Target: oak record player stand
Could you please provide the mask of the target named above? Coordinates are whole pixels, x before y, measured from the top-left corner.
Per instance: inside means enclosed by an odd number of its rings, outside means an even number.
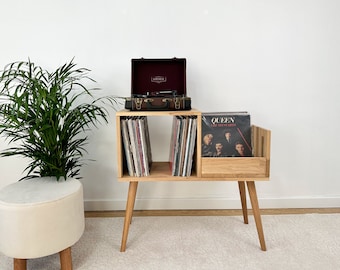
[[[194,109],[187,111],[131,111],[123,110],[116,113],[117,137],[118,167],[118,180],[122,182],[129,182],[129,186],[122,239],[120,251],[125,252],[126,246],[130,224],[131,224],[136,197],[138,182],[154,181],[237,181],[239,189],[241,203],[244,223],[248,225],[248,216],[246,194],[246,185],[247,187],[255,221],[260,244],[261,250],[266,251],[266,247],[257,194],[255,185],[255,181],[268,181],[270,168],[270,147],[271,131],[257,126],[252,126],[252,137],[254,157],[211,158],[201,157],[201,112]],[[178,176],[172,176],[169,167],[169,162],[161,162],[153,161],[150,176],[136,177],[132,177],[127,174],[123,159],[123,151],[124,151],[121,133],[121,118],[132,116],[177,116],[175,115],[188,116],[197,116],[196,152],[194,160],[195,164],[195,169],[190,176],[186,177]]]

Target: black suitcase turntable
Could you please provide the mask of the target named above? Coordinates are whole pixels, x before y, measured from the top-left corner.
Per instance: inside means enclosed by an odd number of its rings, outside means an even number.
[[[186,96],[186,58],[148,59],[141,58],[139,59],[132,59],[131,95],[132,96],[125,99],[125,109],[135,111],[176,110],[191,110],[191,98]]]

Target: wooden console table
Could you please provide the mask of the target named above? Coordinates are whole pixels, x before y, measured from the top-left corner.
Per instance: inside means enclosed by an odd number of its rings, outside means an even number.
[[[252,138],[254,157],[211,158],[201,157],[201,140],[202,142],[201,112],[195,109],[188,111],[131,111],[123,110],[116,113],[117,135],[118,169],[118,180],[124,182],[129,182],[129,186],[124,224],[121,246],[120,252],[126,251],[126,246],[130,224],[132,219],[138,183],[148,181],[237,181],[238,183],[243,215],[244,223],[248,225],[248,215],[246,197],[246,185],[248,190],[259,239],[261,249],[265,252],[266,248],[261,218],[256,189],[255,185],[255,181],[268,181],[270,168],[270,144],[271,134],[270,130],[264,129],[256,126],[252,126]],[[123,160],[123,145],[121,131],[121,119],[126,117],[135,116],[197,116],[197,124],[195,164],[195,169],[190,176],[186,177],[178,176],[172,176],[169,167],[169,162],[153,162],[150,175],[142,177],[133,177],[128,175],[126,166]]]

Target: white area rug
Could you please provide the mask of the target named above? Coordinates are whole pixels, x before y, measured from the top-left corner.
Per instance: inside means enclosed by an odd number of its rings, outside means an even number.
[[[261,251],[253,217],[249,215],[249,225],[243,224],[242,216],[217,216],[191,217],[187,216],[163,217],[135,217],[131,223],[126,252],[119,252],[123,225],[123,218],[87,218],[85,233],[77,244],[72,248],[73,264],[74,270],[108,270],[115,269],[126,270],[130,269],[137,270],[141,269],[152,270],[228,269],[274,270],[287,269],[316,269],[335,270],[340,269],[340,214],[308,214],[304,215],[263,215],[262,219],[267,248],[267,252]],[[57,254],[48,257],[28,260],[28,270],[60,270],[59,258]],[[0,254],[0,270],[13,270],[13,260]]]

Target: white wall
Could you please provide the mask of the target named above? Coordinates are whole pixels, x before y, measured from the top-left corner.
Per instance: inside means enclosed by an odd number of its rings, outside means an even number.
[[[340,49],[340,2],[336,0],[213,0],[209,1],[195,0],[143,0],[100,1],[80,0],[36,0],[27,1],[21,0],[2,2],[0,14],[1,39],[0,68],[12,61],[30,59],[48,69],[53,69],[74,57],[79,66],[91,69],[91,76],[96,79],[104,94],[128,96],[130,92],[130,59],[138,57],[187,57],[187,90],[192,99],[194,107],[202,111],[223,111],[246,110],[251,113],[253,123],[272,130],[272,148],[271,181],[256,184],[261,207],[340,207],[339,125]],[[127,183],[117,183],[115,115],[113,111],[110,124],[92,132],[88,158],[97,159],[82,169],[86,210],[111,210],[124,209],[127,192]],[[139,186],[136,209],[240,208],[237,183],[168,183],[144,183]],[[1,179],[0,187],[18,180],[26,163],[21,158],[2,158],[0,162]],[[150,129],[155,143],[154,156],[158,159],[166,159],[168,154],[158,147],[167,143],[167,121],[156,120]],[[8,146],[1,138],[0,150]]]

